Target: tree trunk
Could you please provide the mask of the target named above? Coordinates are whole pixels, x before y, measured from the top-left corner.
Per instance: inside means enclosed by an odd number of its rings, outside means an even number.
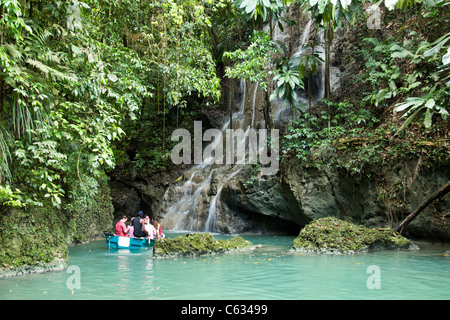
[[[395,231],[402,233],[402,232],[417,215],[425,209],[429,204],[435,200],[440,198],[450,192],[450,181],[448,181],[441,189],[437,191],[430,197],[420,204],[419,207],[414,210],[411,214],[406,217],[400,225],[395,228]]]

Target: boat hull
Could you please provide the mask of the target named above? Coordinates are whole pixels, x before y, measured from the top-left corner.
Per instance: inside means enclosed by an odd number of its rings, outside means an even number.
[[[106,245],[107,249],[132,249],[147,248],[151,248],[154,246],[155,240],[150,240],[143,238],[131,238],[127,237],[117,236],[115,234],[105,233]]]

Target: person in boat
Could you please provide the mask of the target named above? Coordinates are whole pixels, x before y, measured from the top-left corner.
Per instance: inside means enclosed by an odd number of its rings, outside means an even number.
[[[157,218],[154,218],[153,220],[153,224],[156,230],[157,234],[157,238],[160,239],[164,239],[165,237],[166,236],[162,233],[161,228],[161,226]]]
[[[130,224],[128,228],[128,237],[133,238],[134,238],[134,233],[133,220],[136,218],[132,218]]]
[[[148,235],[151,240],[156,240],[157,238],[157,231],[154,227],[148,215],[147,215],[144,221],[145,227],[145,228],[147,231]]]
[[[134,218],[133,223],[134,233],[133,231],[134,237],[141,238],[145,237],[144,238],[148,236],[147,229],[146,231],[143,217],[143,212],[141,211],[139,211],[137,215],[138,216]]]
[[[128,229],[126,225],[127,217],[123,215],[122,219],[119,220],[115,226],[115,233],[117,236],[128,237]]]

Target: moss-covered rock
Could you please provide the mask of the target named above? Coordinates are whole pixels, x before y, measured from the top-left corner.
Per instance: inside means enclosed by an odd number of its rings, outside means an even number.
[[[47,270],[60,269],[66,259],[68,254],[66,225],[66,219],[55,207],[36,207],[31,210],[17,209],[11,209],[5,214],[1,216],[0,231],[0,244],[2,249],[0,251],[0,278],[7,276],[35,271],[49,269]]]
[[[104,232],[112,230],[113,226],[113,209],[106,178],[99,179],[99,186],[96,193],[87,199],[82,191],[77,193],[73,192],[71,197],[63,198],[61,209],[55,207],[50,203],[45,203],[41,206],[30,206],[18,208],[0,207],[0,278],[33,272],[40,272],[64,269],[67,263],[68,251],[70,245],[74,243],[88,241],[102,236]]]
[[[370,249],[381,249],[408,250],[419,249],[411,241],[397,233],[391,229],[373,229],[354,224],[331,217],[314,220],[300,231],[299,235],[293,242],[293,249],[297,251],[331,254],[348,254],[366,251]]]
[[[159,257],[194,256],[213,254],[233,251],[246,250],[252,249],[253,247],[252,243],[240,237],[234,237],[228,240],[216,239],[209,233],[192,233],[185,235],[172,238],[166,238],[156,242],[154,248],[154,256]]]

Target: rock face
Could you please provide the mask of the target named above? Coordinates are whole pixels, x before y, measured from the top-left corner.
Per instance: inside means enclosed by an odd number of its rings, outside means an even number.
[[[310,220],[302,211],[289,186],[279,181],[279,176],[277,175],[259,177],[255,167],[247,165],[234,180],[226,184],[223,188],[221,198],[221,212],[229,212],[234,219],[223,219],[225,223],[231,231],[238,232],[279,232],[297,233],[300,226],[304,225]],[[236,219],[239,215],[243,219]]]
[[[406,215],[422,202],[427,195],[442,186],[449,178],[449,167],[444,167],[431,169],[424,167],[419,172],[415,171],[416,161],[389,166],[383,169],[383,178],[389,185],[396,186],[405,184],[408,186],[395,194],[384,195],[384,187],[377,184],[376,180],[363,176],[354,177],[341,170],[333,170],[328,166],[305,168],[297,160],[293,159],[282,165],[281,174],[270,176],[258,177],[258,168],[253,165],[233,166],[216,166],[207,170],[195,168],[185,172],[186,179],[173,185],[165,191],[157,215],[161,217],[163,227],[168,229],[230,233],[297,233],[300,229],[313,220],[326,217],[337,217],[370,227],[394,227],[400,223]],[[448,228],[448,217],[449,199],[445,197],[431,205],[408,226],[407,233],[412,236],[446,241],[450,239]],[[397,200],[400,196],[401,206]],[[411,172],[418,173],[411,176]]]
[[[112,229],[113,210],[108,186],[105,177],[101,177],[98,181],[100,185],[96,194],[88,199],[82,199],[88,202],[85,203],[76,197],[65,199],[65,211],[50,205],[40,206],[30,206],[19,208],[10,208],[1,214],[0,225],[0,242],[1,246],[0,255],[0,278],[29,273],[39,273],[63,269],[67,266],[68,246],[75,243],[82,243],[103,236],[104,232]]]
[[[449,167],[445,166],[431,169],[424,167],[418,173],[416,169],[418,162],[412,159],[407,163],[403,163],[387,166],[382,170],[383,179],[390,186],[402,187],[399,192],[395,192],[385,195],[386,187],[378,185],[375,179],[371,179],[365,176],[355,177],[338,170],[332,170],[325,166],[319,169],[315,168],[302,168],[295,160],[291,160],[287,166],[284,182],[289,185],[304,214],[311,219],[316,219],[329,216],[344,218],[369,227],[394,227],[400,223],[408,213],[412,212],[426,197],[446,183],[449,178]],[[450,200],[446,197],[432,204],[408,226],[408,231],[411,236],[422,237],[446,241],[450,240],[448,228],[449,219],[448,214]]]
[[[0,268],[0,279],[33,273],[41,273],[57,271],[61,271],[67,268],[68,264],[66,259],[56,259],[49,263],[40,263],[34,266],[23,266],[16,268]]]
[[[287,163],[284,181],[289,187],[302,210],[303,214],[310,219],[316,219],[329,216],[344,217],[352,219],[356,221],[370,221],[374,219],[384,211],[384,206],[382,202],[377,200],[376,187],[369,179],[364,179],[356,181],[344,173],[331,170],[327,165],[319,169],[302,167],[294,158]],[[373,221],[375,226],[378,221]]]

